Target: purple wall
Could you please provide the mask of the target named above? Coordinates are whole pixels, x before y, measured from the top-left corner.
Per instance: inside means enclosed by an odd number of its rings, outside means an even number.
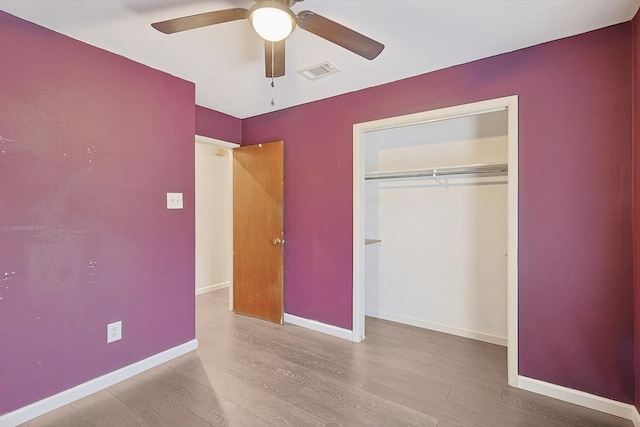
[[[352,312],[352,127],[355,123],[516,94],[519,98],[520,128],[520,162],[519,352],[520,374],[625,402],[634,400],[633,357],[634,350],[631,215],[631,87],[631,25],[627,23],[590,33],[253,118],[243,120],[243,144],[250,144],[281,139],[285,141],[285,308],[288,313],[350,329]]]
[[[634,248],[634,262],[635,332],[635,405],[640,411],[640,223],[639,219],[640,211],[640,150],[638,146],[640,143],[640,120],[637,119],[640,112],[640,14],[637,14],[632,22],[633,30],[633,52],[634,84],[633,91],[634,95],[633,108],[633,135],[634,145],[633,149],[634,157],[634,182],[633,201],[634,207],[633,226]]]
[[[119,368],[194,339],[194,128],[195,105],[193,84],[69,38],[0,12],[0,188],[0,414],[6,413]],[[123,320],[123,340],[106,345],[106,323]],[[185,209],[166,211],[166,192],[184,192]]]
[[[228,142],[240,144],[242,139],[242,121],[231,116],[200,106],[196,106],[195,125],[195,130],[197,135],[205,136],[218,139]]]

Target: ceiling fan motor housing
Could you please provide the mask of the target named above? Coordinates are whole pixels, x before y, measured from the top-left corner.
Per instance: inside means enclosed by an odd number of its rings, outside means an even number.
[[[277,1],[287,6],[287,7],[291,7],[295,5],[297,3],[305,1],[303,0],[275,0]],[[254,0],[258,3],[259,3],[265,0]]]

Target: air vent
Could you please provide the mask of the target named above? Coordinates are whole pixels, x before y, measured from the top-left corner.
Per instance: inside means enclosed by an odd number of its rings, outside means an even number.
[[[335,67],[334,65],[327,61],[320,64],[297,71],[303,76],[310,80],[316,80],[323,77],[339,72],[340,70]]]

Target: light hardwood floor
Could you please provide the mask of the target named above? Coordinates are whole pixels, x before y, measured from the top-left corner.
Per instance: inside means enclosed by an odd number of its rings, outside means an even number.
[[[358,344],[291,325],[279,326],[228,312],[227,289],[197,296],[197,326],[198,350],[24,424],[23,427],[64,426],[212,426],[327,426],[595,426],[633,426],[630,421],[512,388],[506,384],[506,350],[502,347],[367,317],[366,339]]]

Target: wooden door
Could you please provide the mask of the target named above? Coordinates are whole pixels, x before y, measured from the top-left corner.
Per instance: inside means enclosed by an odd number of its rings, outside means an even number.
[[[234,148],[233,177],[233,308],[235,312],[278,323],[283,323],[283,198],[284,170],[283,141]]]

